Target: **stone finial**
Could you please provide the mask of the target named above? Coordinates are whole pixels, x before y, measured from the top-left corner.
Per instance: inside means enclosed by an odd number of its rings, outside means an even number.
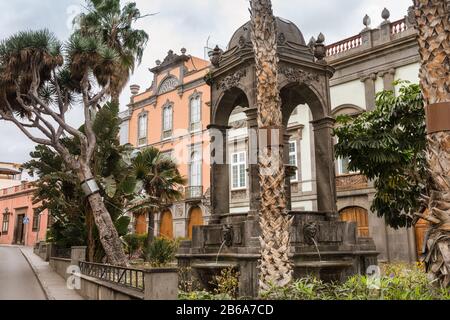
[[[310,42],[309,40],[308,47],[313,51],[314,51],[314,47],[316,43],[316,41],[315,37],[311,37]]]
[[[140,90],[140,86],[136,84],[132,84],[134,85],[130,85],[130,89],[132,96],[134,96],[138,94]]]
[[[324,42],[325,42],[325,35],[324,37],[323,33],[320,33],[314,45],[314,55],[317,60],[317,62],[322,64],[326,64],[326,62],[324,59],[326,55],[326,50]]]
[[[181,51],[182,55],[185,55],[187,51],[186,48],[182,48]]]
[[[223,51],[220,49],[218,45],[211,51],[209,53],[210,60],[212,65],[217,68],[219,66]]]
[[[370,28],[369,27],[371,23],[371,17],[370,19],[369,15],[366,14],[363,20],[363,23],[366,28]]]
[[[384,8],[381,15],[384,20],[387,21],[390,17],[390,11],[386,8]]]

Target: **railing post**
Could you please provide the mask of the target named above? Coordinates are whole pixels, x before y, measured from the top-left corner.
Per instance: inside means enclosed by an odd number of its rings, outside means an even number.
[[[74,246],[72,247],[71,248],[71,265],[77,266],[79,265],[79,261],[85,261],[86,259],[86,253],[87,247],[85,246]]]
[[[152,268],[144,271],[144,300],[178,300],[178,268]]]

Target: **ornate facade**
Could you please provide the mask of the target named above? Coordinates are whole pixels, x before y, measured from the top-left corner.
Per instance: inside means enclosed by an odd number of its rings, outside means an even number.
[[[391,23],[388,10],[383,10],[381,26],[372,28],[368,17],[364,17],[364,30],[359,34],[325,47],[325,37],[321,34],[307,44],[295,24],[279,18],[280,78],[284,121],[287,128],[285,138],[286,164],[298,168],[286,182],[292,211],[338,211],[342,220],[356,222],[359,236],[374,238],[381,261],[413,261],[417,259],[424,229],[410,230],[394,230],[386,226],[383,220],[369,211],[374,192],[373,183],[357,173],[348,172],[345,159],[339,159],[333,168],[329,168],[333,141],[328,138],[334,123],[333,118],[340,114],[356,114],[375,108],[375,92],[387,89],[394,90],[393,82],[400,79],[418,83],[419,56],[414,31],[406,18]],[[259,193],[256,167],[248,150],[255,142],[251,129],[257,127],[254,105],[254,91],[248,89],[254,81],[254,73],[251,64],[252,52],[248,25],[244,25],[235,32],[225,52],[218,47],[210,52],[211,64],[203,60],[169,52],[168,56],[151,71],[155,74],[152,86],[144,92],[133,96],[126,126],[130,142],[138,146],[152,145],[170,152],[174,138],[165,139],[161,128],[164,123],[163,106],[173,105],[173,129],[190,130],[190,96],[201,93],[202,108],[201,117],[201,132],[207,132],[208,125],[213,124],[212,129],[228,132],[224,144],[224,164],[211,166],[205,162],[202,166],[202,190],[195,186],[186,185],[186,200],[169,208],[173,218],[173,237],[191,237],[193,225],[210,222],[229,221],[228,217],[237,217],[256,211]],[[144,144],[139,144],[138,135],[139,115],[147,114],[148,136]],[[210,154],[206,151],[207,139],[200,143],[185,143],[186,150],[201,152],[204,156]],[[190,172],[189,159],[180,169],[188,177]],[[214,182],[222,187],[209,195],[209,185]],[[194,224],[190,218],[192,205],[197,213]],[[211,201],[216,204],[212,213],[208,209]],[[197,208],[201,209],[203,218],[199,220]],[[295,61],[302,61],[303,66],[299,68]],[[159,219],[156,230],[162,227]],[[313,54],[317,63],[311,63]]]

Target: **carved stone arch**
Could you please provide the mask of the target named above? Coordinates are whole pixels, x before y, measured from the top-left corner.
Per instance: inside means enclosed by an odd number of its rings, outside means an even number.
[[[212,112],[212,119],[211,123],[216,124],[214,125],[228,126],[228,121],[231,114],[233,110],[236,106],[249,107],[249,101],[248,96],[245,89],[240,86],[236,86],[224,91],[222,91],[219,96],[213,107]]]
[[[307,104],[310,109],[313,116],[313,120],[319,120],[330,116],[327,106],[318,95],[315,89],[305,84],[293,83],[289,83],[281,89],[282,108],[283,118],[283,124],[286,126],[289,120],[290,116],[297,106],[304,104]]]
[[[157,89],[157,95],[161,95],[174,90],[180,85],[180,81],[174,76],[169,73],[166,77],[163,78],[160,83]]]
[[[332,116],[335,118],[340,115],[358,115],[365,112],[366,111],[362,108],[353,104],[343,104],[337,107],[332,110]]]

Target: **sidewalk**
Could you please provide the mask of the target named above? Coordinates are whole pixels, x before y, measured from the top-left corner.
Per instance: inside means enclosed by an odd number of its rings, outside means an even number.
[[[41,258],[33,253],[33,248],[29,247],[19,247],[22,253],[30,265],[39,281],[49,301],[50,300],[84,300],[76,291],[68,289],[66,285],[66,281],[60,276],[55,272],[53,271],[48,262],[43,261]]]

